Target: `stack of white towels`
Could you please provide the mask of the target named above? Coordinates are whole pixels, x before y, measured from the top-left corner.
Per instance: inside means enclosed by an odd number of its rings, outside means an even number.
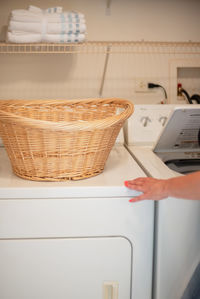
[[[14,43],[38,43],[42,42],[49,43],[70,43],[81,42],[85,41],[86,29],[86,25],[85,18],[84,14],[76,12],[67,11],[63,11],[62,7],[54,7],[43,10],[35,6],[30,5],[27,10],[23,9],[17,9],[12,11],[9,22],[7,34],[7,42]]]

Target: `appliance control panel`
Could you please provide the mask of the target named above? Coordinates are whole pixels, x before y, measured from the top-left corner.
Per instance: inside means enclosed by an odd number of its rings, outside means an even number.
[[[167,121],[169,116],[176,105],[166,104],[159,104],[155,105],[134,105],[134,111],[133,115],[129,118],[127,128],[126,139],[127,145],[154,145],[159,136]]]

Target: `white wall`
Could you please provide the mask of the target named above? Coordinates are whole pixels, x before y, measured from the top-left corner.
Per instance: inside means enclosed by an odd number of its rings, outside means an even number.
[[[85,14],[87,25],[87,40],[94,41],[135,41],[139,40],[150,41],[195,41],[200,42],[200,37],[199,33],[200,23],[199,13],[200,9],[200,0],[111,0],[109,9],[107,9],[108,0],[59,0],[55,1],[49,0],[8,0],[0,0],[0,39],[4,40],[7,27],[9,14],[12,9],[22,8],[26,9],[30,4],[45,8],[55,6],[63,6],[64,10],[78,10]],[[0,59],[1,70],[0,77],[0,98],[64,98],[87,97],[98,97],[106,54],[82,54],[78,55],[48,54],[27,54],[1,54]],[[132,100],[136,103],[159,103],[163,97],[163,90],[154,90],[147,94],[135,92],[135,86],[138,79],[149,81],[163,85],[170,95],[170,79],[171,73],[170,68],[173,61],[181,59],[197,62],[200,58],[199,47],[193,48],[191,52],[188,45],[185,50],[180,46],[181,51],[176,53],[169,47],[165,53],[156,49],[156,53],[152,53],[151,46],[146,46],[146,54],[141,54],[139,47],[131,53],[126,54],[126,48],[122,46],[118,54],[110,55],[102,97],[115,96],[124,97]],[[200,86],[198,77],[194,86],[191,79],[188,86],[184,77],[184,83],[191,93],[200,93],[196,86]]]
[[[200,23],[199,13],[200,9],[200,0],[111,0],[109,12],[106,8],[108,0],[67,0],[69,1],[59,0],[55,1],[49,0],[0,0],[0,26],[7,26],[9,13],[13,9],[21,8],[26,9],[30,4],[45,8],[53,6],[62,6],[66,10],[77,10],[83,12],[86,17],[88,28],[88,40],[143,40],[182,41],[200,41],[200,37],[199,33]],[[2,33],[0,38],[3,38]]]

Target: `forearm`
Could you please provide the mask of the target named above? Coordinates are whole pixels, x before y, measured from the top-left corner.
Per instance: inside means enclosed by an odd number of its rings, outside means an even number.
[[[182,176],[166,180],[166,191],[169,197],[170,196],[179,198],[192,199],[200,199],[200,171],[194,173],[186,175],[187,176]]]

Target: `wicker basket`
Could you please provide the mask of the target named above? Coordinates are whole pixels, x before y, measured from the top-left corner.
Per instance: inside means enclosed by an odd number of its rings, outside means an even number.
[[[109,154],[114,144],[120,130],[124,122],[133,113],[133,104],[127,100],[117,99],[89,99],[85,100],[0,100],[0,133],[15,174],[26,179],[42,181],[55,181],[84,179],[98,174],[102,172]]]

